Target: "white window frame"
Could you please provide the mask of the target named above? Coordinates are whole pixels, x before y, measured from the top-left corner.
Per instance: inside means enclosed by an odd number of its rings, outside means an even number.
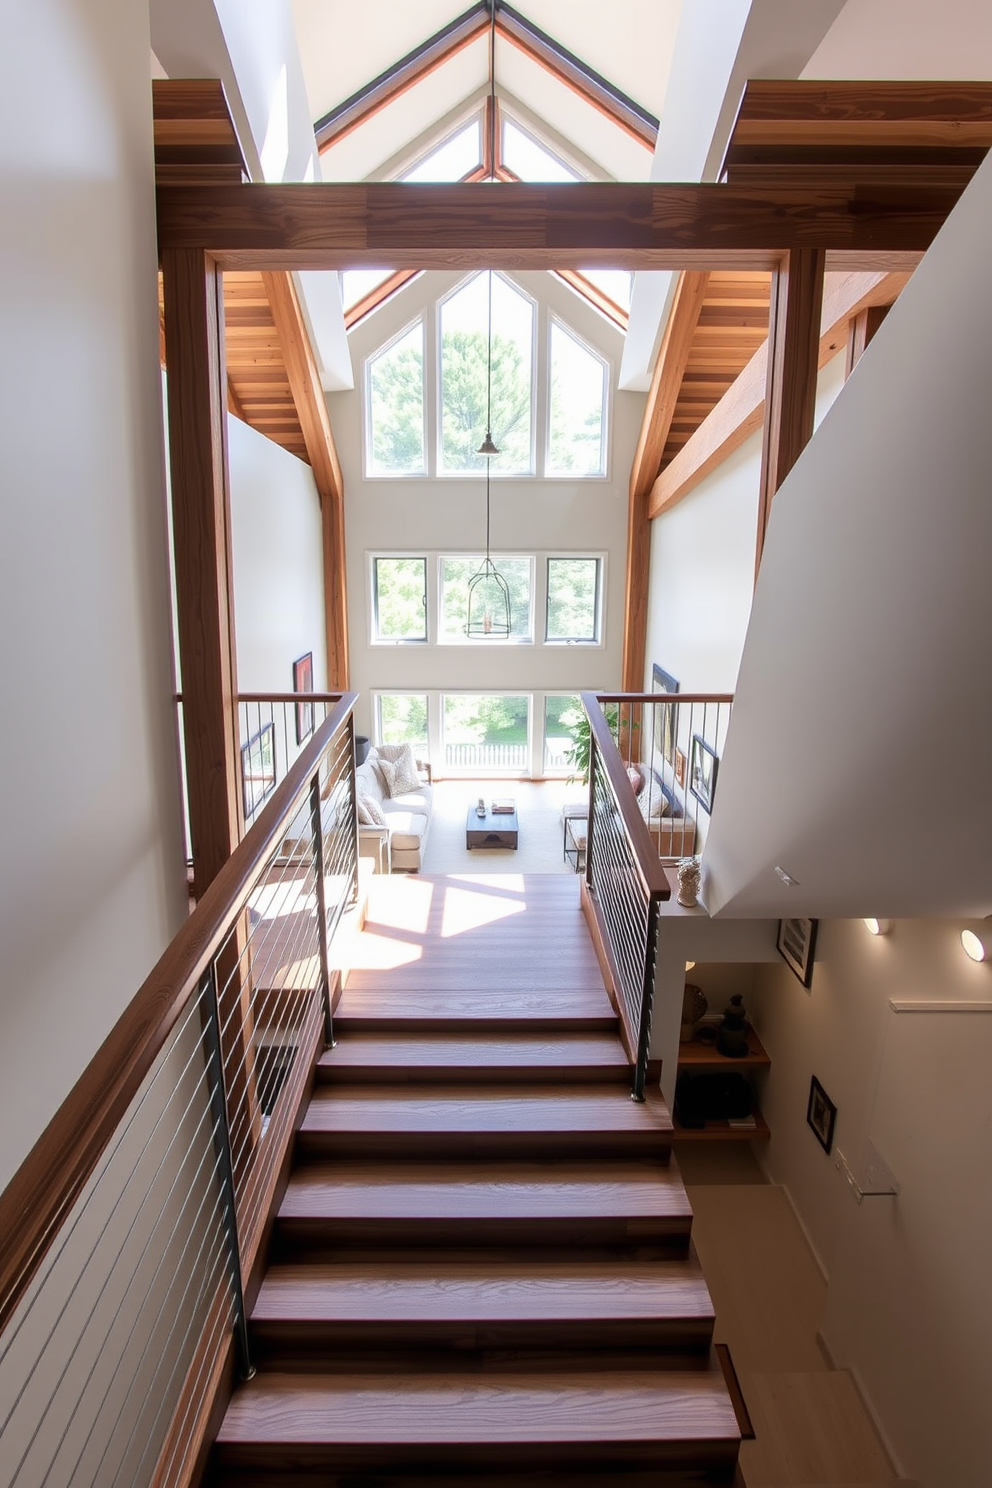
[[[606,554],[594,552],[572,552],[556,551],[545,553],[543,566],[544,582],[543,604],[544,628],[542,644],[553,647],[577,646],[583,649],[603,648],[604,636],[606,573]],[[550,599],[550,564],[554,561],[597,561],[595,635],[593,639],[573,638],[551,638],[548,634],[548,614]]]
[[[495,276],[501,278],[511,291],[530,304],[532,312],[530,387],[530,431],[529,470],[500,472],[498,458],[493,459],[490,469],[491,480],[532,480],[541,478],[543,473],[538,468],[538,434],[539,412],[537,392],[538,383],[541,304],[506,274],[493,270]],[[490,272],[486,270],[473,270],[436,301],[434,330],[435,340],[435,422],[433,448],[434,467],[437,478],[443,480],[484,480],[486,473],[485,463],[481,459],[478,470],[446,470],[442,464],[443,441],[443,356],[441,319],[443,306],[463,290],[470,281]]]
[[[611,365],[607,358],[593,346],[560,316],[549,311],[546,344],[547,367],[545,380],[546,388],[546,409],[544,421],[543,479],[555,481],[604,481],[609,479],[611,448],[609,434],[611,426]],[[551,389],[552,373],[552,350],[553,328],[557,325],[562,333],[574,341],[596,361],[601,364],[603,383],[601,457],[601,469],[597,472],[582,473],[550,470],[552,427]]]
[[[363,371],[364,459],[364,478],[372,480],[411,480],[422,481],[430,478],[430,458],[428,400],[430,368],[430,352],[427,333],[427,316],[422,313],[413,318],[399,331],[366,357]],[[419,324],[421,329],[422,347],[422,415],[423,463],[421,471],[391,471],[376,469],[373,464],[373,420],[371,404],[371,378],[373,364],[384,356]]]
[[[377,550],[366,553],[367,571],[369,646],[384,647],[408,646],[422,647],[432,643],[430,578],[431,570],[430,554],[422,550],[400,551]],[[422,561],[424,565],[424,610],[425,632],[423,637],[400,637],[394,638],[379,636],[378,629],[376,566],[379,560],[412,560]]]
[[[437,646],[465,646],[486,649],[535,645],[535,600],[539,568],[537,555],[532,552],[503,551],[490,554],[497,570],[502,559],[527,560],[530,570],[528,623],[526,636],[511,636],[504,638],[457,636],[444,632],[444,564],[446,560],[473,560],[481,566],[485,556],[484,552],[464,550],[456,551],[449,550],[438,553],[435,567],[436,589]]]

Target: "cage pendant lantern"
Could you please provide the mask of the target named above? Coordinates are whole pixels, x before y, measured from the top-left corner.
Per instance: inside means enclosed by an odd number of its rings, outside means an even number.
[[[490,462],[487,457],[486,470],[486,553],[484,563],[469,580],[466,633],[470,638],[507,639],[511,632],[511,611],[508,584],[494,564],[490,555]]]

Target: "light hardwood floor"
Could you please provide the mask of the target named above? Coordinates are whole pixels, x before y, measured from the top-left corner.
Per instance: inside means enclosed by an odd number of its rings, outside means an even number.
[[[825,1299],[825,1284],[783,1188],[767,1183],[749,1150],[741,1145],[682,1145],[676,1150],[694,1213],[693,1236],[716,1309],[715,1340],[729,1344],[757,1438],[742,1445],[741,1465],[747,1488],[866,1488],[906,1481],[896,1477],[849,1371],[833,1369],[816,1342]]]

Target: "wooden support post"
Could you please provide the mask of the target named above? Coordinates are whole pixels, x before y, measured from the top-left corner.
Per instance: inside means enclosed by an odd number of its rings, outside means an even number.
[[[849,377],[855,366],[887,315],[890,306],[883,305],[865,308],[849,324],[845,379]]]
[[[772,500],[813,433],[825,257],[823,249],[792,249],[773,276],[770,312],[764,428],[758,512],[755,573],[760,564]]]
[[[165,249],[162,255],[177,602],[189,814],[193,856],[194,894],[200,899],[240,839],[242,822],[235,723],[236,675],[226,429],[227,387],[223,340],[223,301],[220,269],[201,250]]]
[[[645,658],[650,557],[650,526],[648,503],[652,487],[658,473],[710,275],[707,271],[686,271],[681,274],[657,359],[630,476],[625,615],[622,674],[622,688],[636,693],[644,689]]]

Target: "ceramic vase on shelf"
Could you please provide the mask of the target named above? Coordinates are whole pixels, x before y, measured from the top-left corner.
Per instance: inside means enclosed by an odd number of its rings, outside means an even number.
[[[708,1002],[701,988],[697,984],[685,983],[679,1042],[684,1043],[691,1042],[698,1024],[708,1009]]]
[[[677,871],[679,887],[677,899],[678,904],[684,907],[695,907],[698,902],[698,896],[701,879],[701,873],[698,859],[694,857],[680,861]]]
[[[734,995],[726,1009],[717,1036],[717,1048],[719,1053],[729,1058],[739,1058],[748,1055],[747,1024],[746,1013],[741,995]]]

